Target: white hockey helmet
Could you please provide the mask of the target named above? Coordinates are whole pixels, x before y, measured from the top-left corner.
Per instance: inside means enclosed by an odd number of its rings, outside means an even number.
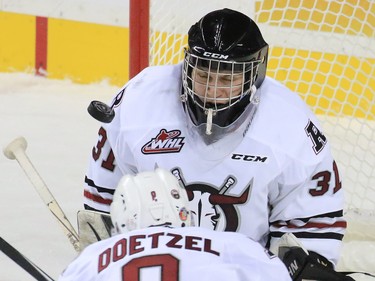
[[[192,225],[191,215],[188,206],[189,201],[185,189],[180,185],[178,181],[169,171],[159,168],[152,171],[138,173],[136,176],[128,175],[124,176],[120,181],[115,191],[112,203],[110,209],[111,219],[117,233],[123,233],[134,230],[148,227],[161,225],[175,227],[183,227]]]

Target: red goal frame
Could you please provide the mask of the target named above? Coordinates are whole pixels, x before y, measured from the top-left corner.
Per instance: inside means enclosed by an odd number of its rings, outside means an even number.
[[[146,67],[149,65],[149,24],[150,4],[149,0],[130,0],[129,7],[130,12],[129,25],[129,80],[133,77]]]

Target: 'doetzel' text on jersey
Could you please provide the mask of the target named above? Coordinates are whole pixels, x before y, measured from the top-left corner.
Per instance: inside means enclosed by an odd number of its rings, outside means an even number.
[[[336,263],[338,258],[341,242],[346,226],[343,216],[343,194],[337,166],[331,154],[329,144],[321,129],[318,121],[298,95],[270,78],[266,78],[259,90],[260,103],[253,119],[240,144],[227,153],[223,153],[228,146],[225,139],[208,146],[188,129],[186,116],[180,100],[181,84],[181,65],[165,67],[150,67],[128,83],[115,98],[112,105],[116,113],[114,120],[100,128],[98,140],[93,149],[91,163],[86,176],[85,197],[85,207],[108,212],[114,189],[123,174],[152,170],[157,166],[170,170],[186,188],[196,225],[216,230],[235,231],[243,233],[264,245],[268,242],[273,243],[285,232],[293,232],[300,238],[307,249],[314,250]]]
[[[193,280],[244,280],[251,276],[252,280],[276,281],[287,281],[291,280],[288,272],[281,260],[252,240],[240,233],[220,232],[197,227],[174,228],[160,227],[149,227],[114,236],[88,246],[83,251],[64,271],[58,281],[79,280],[147,280],[178,280],[182,281]],[[223,275],[218,279],[218,274]]]
[[[153,232],[147,235],[143,234],[133,235],[119,239],[113,246],[104,250],[99,254],[97,267],[98,269],[98,273],[107,268],[112,262],[116,262],[121,259],[127,256],[131,256],[135,254],[147,252],[151,249],[155,249],[161,247],[172,249],[181,249],[189,251],[195,251],[207,253],[220,256],[220,252],[216,250],[212,249],[212,241],[211,239],[198,236],[182,235],[178,233],[166,232]]]

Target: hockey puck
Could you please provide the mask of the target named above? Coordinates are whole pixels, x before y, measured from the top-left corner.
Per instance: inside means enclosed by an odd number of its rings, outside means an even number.
[[[111,107],[104,103],[103,102],[94,100],[95,101],[91,101],[91,102],[87,109],[89,114],[94,118],[99,121],[105,123],[109,123],[113,120],[115,116],[115,112],[114,111]]]

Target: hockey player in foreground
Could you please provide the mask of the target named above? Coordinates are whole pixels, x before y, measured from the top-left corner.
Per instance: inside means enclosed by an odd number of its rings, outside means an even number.
[[[115,192],[111,208],[111,219],[118,235],[87,246],[80,255],[66,269],[60,277],[59,281],[74,280],[121,280],[125,281],[152,280],[179,281],[204,280],[224,280],[228,281],[245,280],[283,281],[291,280],[287,270],[281,260],[257,243],[242,234],[230,232],[220,232],[198,227],[190,227],[192,223],[186,191],[179,184],[176,178],[168,171],[161,169],[157,169],[152,172],[144,172],[134,176],[124,176]]]
[[[114,120],[101,126],[97,143],[92,151],[92,158],[85,180],[84,202],[86,209],[108,212],[114,190],[122,176],[152,170],[157,166],[170,170],[187,190],[190,208],[197,226],[220,231],[240,232],[267,247],[274,248],[285,233],[293,233],[309,251],[310,262],[316,265],[313,270],[333,269],[337,263],[347,222],[343,216],[344,195],[337,165],[332,156],[329,142],[324,135],[317,119],[298,95],[273,79],[266,77],[268,46],[256,24],[244,14],[227,9],[210,12],[190,28],[188,35],[188,46],[183,64],[151,67],[141,72],[121,89],[111,104],[115,114]],[[297,276],[298,272],[292,270],[293,276]]]

